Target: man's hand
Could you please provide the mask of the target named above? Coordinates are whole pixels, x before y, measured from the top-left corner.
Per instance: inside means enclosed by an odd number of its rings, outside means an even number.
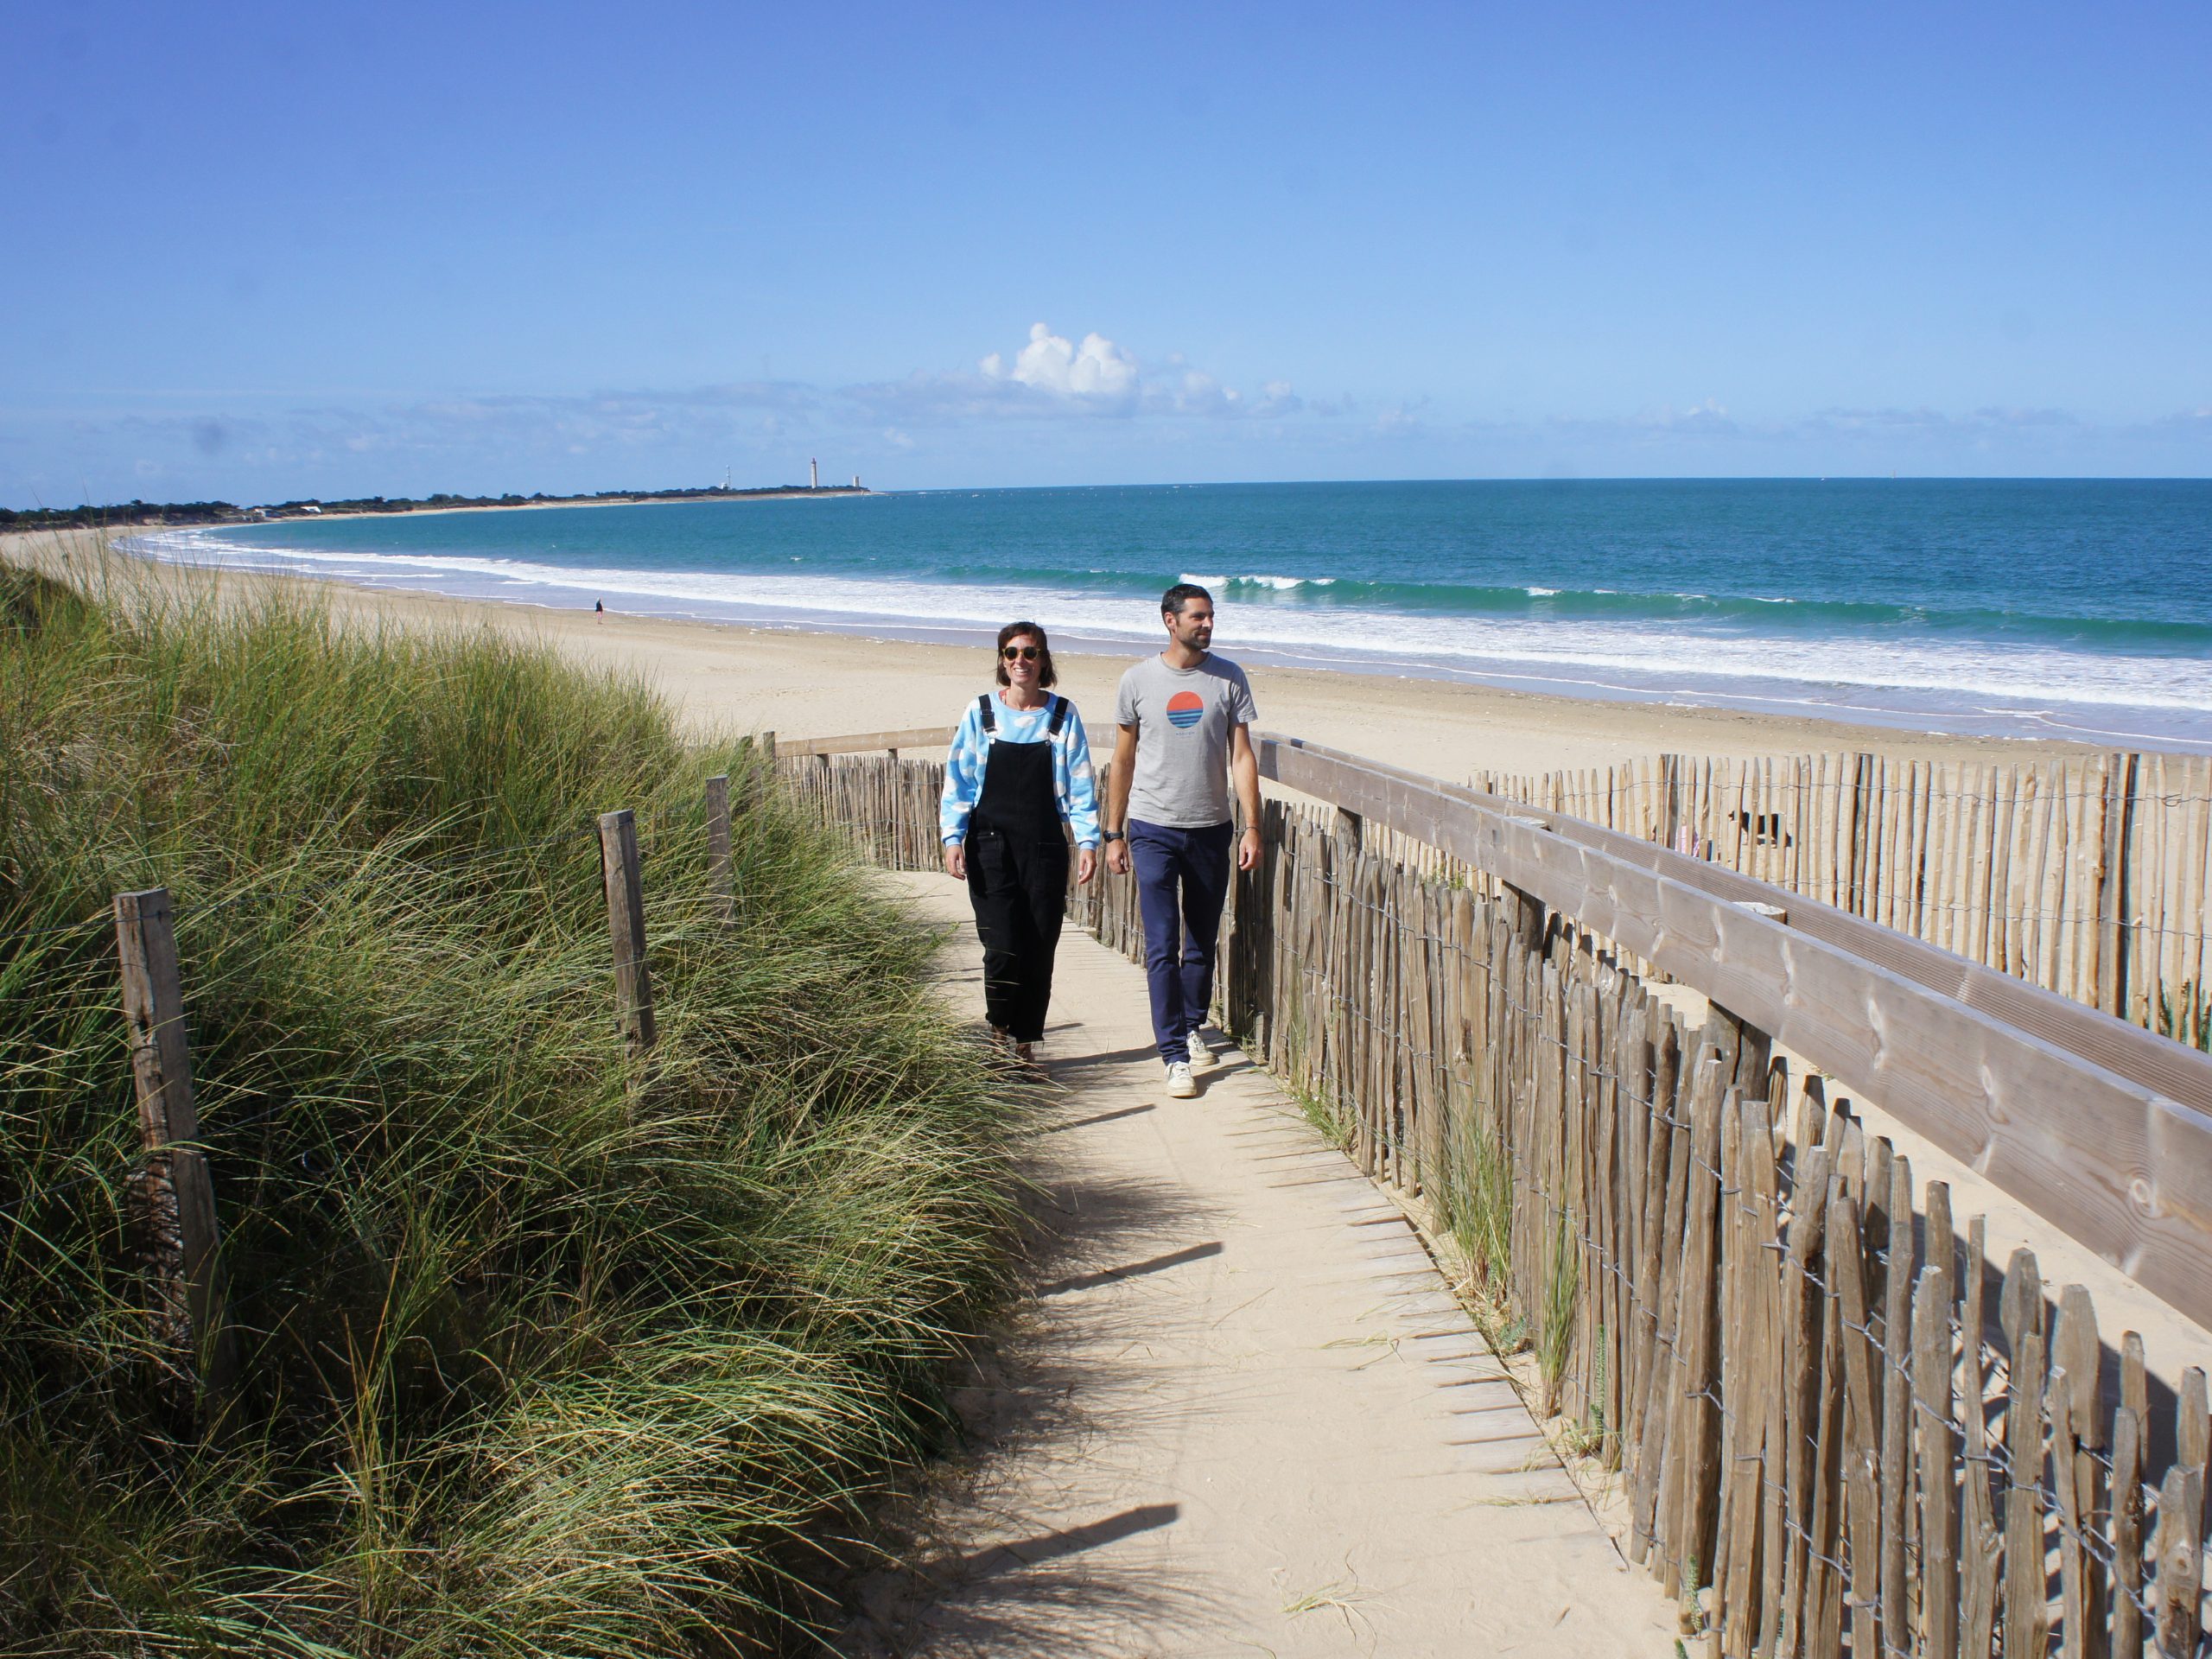
[[[1130,857],[1128,842],[1125,837],[1109,842],[1107,846],[1106,861],[1109,869],[1117,874],[1127,875],[1130,870]]]
[[[1086,885],[1093,879],[1096,867],[1096,851],[1091,847],[1082,847],[1077,849],[1076,880],[1078,886]]]
[[[1262,849],[1259,826],[1263,822],[1257,760],[1249,739],[1249,726],[1236,722],[1230,728],[1230,774],[1237,801],[1246,826],[1238,846],[1237,869],[1248,872],[1261,862]]]
[[[944,862],[946,874],[956,880],[966,880],[966,868],[963,842],[956,841],[944,843]]]

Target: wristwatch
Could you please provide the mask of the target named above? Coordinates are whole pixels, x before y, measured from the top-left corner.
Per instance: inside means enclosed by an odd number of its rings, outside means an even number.
[[[1102,830],[1102,839],[1108,842],[1126,840],[1125,831],[1113,830]]]

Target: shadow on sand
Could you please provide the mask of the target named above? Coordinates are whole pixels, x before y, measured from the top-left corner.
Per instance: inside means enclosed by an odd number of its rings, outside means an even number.
[[[1176,1526],[1182,1509],[1164,1497],[1065,1524],[1066,1509],[1028,1516],[1003,1472],[1035,1458],[1064,1461],[1072,1478],[1089,1448],[1114,1442],[1116,1420],[1145,1407],[1131,1367],[1105,1357],[1159,1334],[1111,1298],[1080,1295],[1220,1255],[1219,1241],[1182,1245],[1202,1221],[1164,1187],[1104,1176],[1079,1158],[1046,1160],[1059,1130],[1111,1126],[1153,1110],[1148,1104],[1079,1116],[1081,1096],[1065,1088],[1128,1057],[1077,1053],[1052,1059],[1053,1079],[1040,1093],[1038,1160],[1029,1170],[1029,1294],[950,1393],[963,1446],[924,1490],[910,1492],[878,1543],[887,1560],[851,1581],[834,1647],[850,1659],[963,1659],[982,1655],[1060,1659],[1120,1650],[1136,1631],[1204,1624],[1215,1599],[1187,1580],[1174,1585],[1122,1551],[1102,1567],[1094,1552]]]

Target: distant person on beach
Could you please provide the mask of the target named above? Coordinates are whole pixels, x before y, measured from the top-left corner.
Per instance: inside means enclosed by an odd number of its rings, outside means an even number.
[[[602,621],[605,611],[603,601],[594,601],[594,614],[595,621]]]
[[[1260,858],[1258,767],[1248,730],[1257,716],[1247,677],[1236,664],[1211,653],[1214,603],[1205,588],[1179,582],[1161,596],[1166,649],[1129,667],[1120,682],[1116,715],[1118,734],[1109,779],[1105,834],[1109,868],[1137,877],[1153,1024],[1170,1096],[1187,1099],[1198,1092],[1192,1074],[1217,1063],[1200,1029],[1210,1009],[1220,920],[1228,890],[1232,831],[1230,781],[1247,825],[1235,853],[1236,869],[1254,868]]]
[[[1068,886],[1069,834],[1072,830],[1077,882],[1088,883],[1094,873],[1099,831],[1091,759],[1082,720],[1071,702],[1050,691],[1057,678],[1045,629],[1027,620],[1008,624],[997,635],[996,689],[969,703],[950,745],[941,803],[940,832],[947,874],[967,881],[983,953],[986,1013],[994,1041],[1028,1065],[1044,1031]]]

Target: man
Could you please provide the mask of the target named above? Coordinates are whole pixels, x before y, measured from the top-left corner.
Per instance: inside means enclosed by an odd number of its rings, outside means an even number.
[[[1231,776],[1246,827],[1235,853],[1237,869],[1250,870],[1260,859],[1258,768],[1249,735],[1256,712],[1244,671],[1210,652],[1215,614],[1211,594],[1193,583],[1168,588],[1160,602],[1167,647],[1129,668],[1120,683],[1116,709],[1117,733],[1103,833],[1109,869],[1138,878],[1153,1023],[1170,1096],[1188,1099],[1198,1092],[1192,1073],[1217,1063],[1199,1031],[1210,1007],[1220,919],[1228,888],[1232,827],[1230,788]]]

